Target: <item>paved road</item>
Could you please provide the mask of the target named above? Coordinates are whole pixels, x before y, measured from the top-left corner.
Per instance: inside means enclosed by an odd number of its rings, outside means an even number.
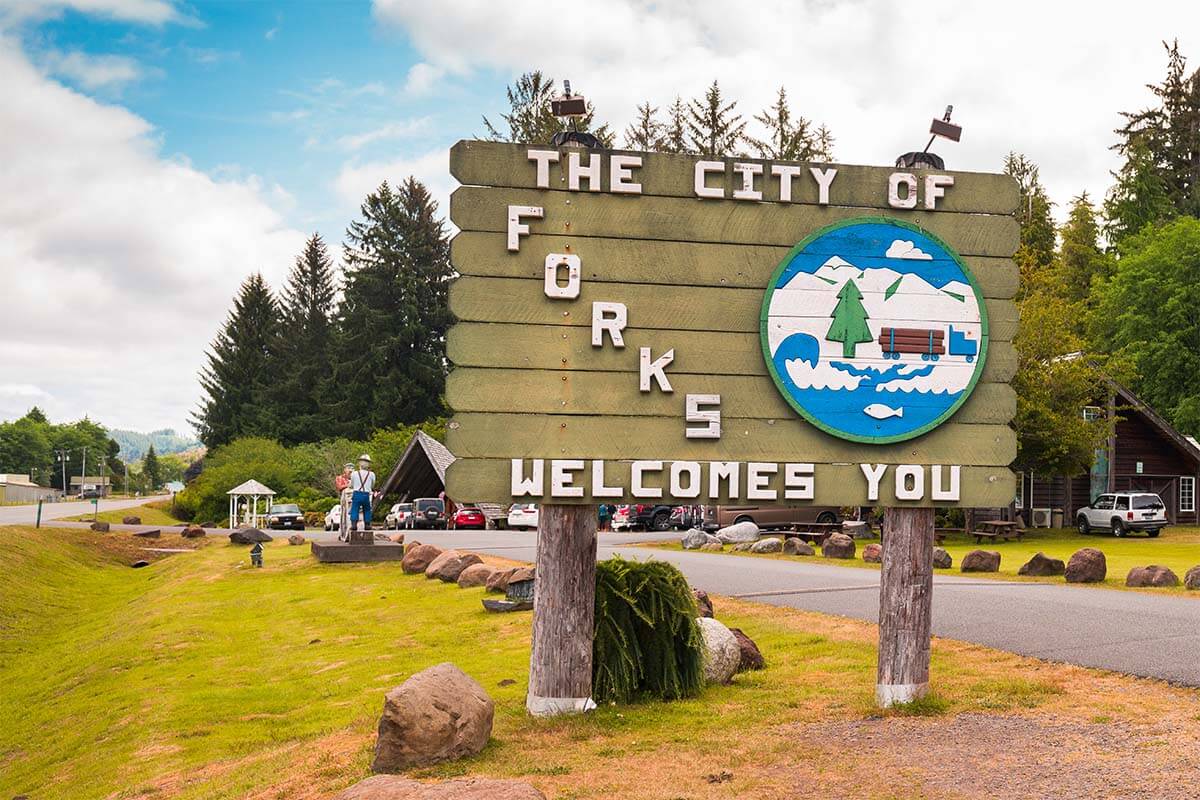
[[[1033,657],[1163,679],[1200,687],[1200,599],[1176,595],[1155,595],[1076,586],[1009,582],[940,575],[935,577],[933,629],[936,636],[972,642]],[[630,559],[659,558],[678,565],[693,586],[720,594],[877,622],[879,572],[810,561],[764,559],[711,553],[659,551],[627,546],[653,534],[600,534],[599,558],[617,555]],[[536,534],[501,531],[475,532],[418,532],[412,538],[442,546],[453,546],[531,562],[535,557]]]
[[[42,510],[42,520],[46,521],[92,513],[93,507],[90,501],[67,501],[55,503],[44,503]],[[0,506],[0,525],[33,525],[36,520],[36,505],[19,505],[15,506]],[[119,510],[139,506],[151,501],[169,499],[171,495],[167,495],[143,497],[134,499],[100,500],[99,511]]]

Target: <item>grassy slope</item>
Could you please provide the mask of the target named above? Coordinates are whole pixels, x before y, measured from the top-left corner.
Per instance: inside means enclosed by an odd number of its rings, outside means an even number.
[[[98,547],[117,540],[81,531],[0,528],[6,571],[0,602],[0,798],[26,792],[37,798],[323,798],[366,774],[383,693],[423,666],[451,660],[479,680],[498,704],[493,741],[480,757],[419,772],[419,776],[482,774],[527,777],[554,798],[677,797],[780,796],[779,761],[796,758],[786,724],[860,718],[873,713],[874,628],[861,623],[717,598],[717,616],[755,637],[770,661],[769,670],[741,675],[733,686],[708,688],[700,698],[677,703],[604,708],[589,717],[537,722],[522,713],[528,662],[529,615],[485,615],[478,602],[482,593],[402,575],[396,565],[317,566],[304,548],[273,544],[262,570],[246,568],[247,550],[213,542],[194,554],[174,556],[137,571],[127,568],[130,550],[111,557]],[[933,660],[939,696],[924,710],[1044,713],[1085,720],[1200,718],[1200,693],[1034,661],[953,642],[936,642]],[[703,775],[736,768],[737,786],[710,786]],[[828,766],[843,772],[854,757],[844,753]]]
[[[1168,527],[1157,540],[1137,535],[1120,539],[1110,536],[1095,534],[1086,537],[1073,530],[1030,529],[1022,540],[976,543],[974,539],[959,535],[948,538],[943,546],[954,558],[954,566],[948,570],[935,570],[943,574],[957,574],[963,555],[975,549],[993,550],[1001,553],[1001,567],[999,573],[971,573],[972,577],[985,577],[1047,583],[1063,583],[1063,577],[1033,578],[1017,575],[1017,570],[1037,552],[1043,552],[1049,557],[1067,561],[1074,552],[1085,547],[1097,548],[1106,554],[1107,580],[1098,586],[1124,589],[1125,578],[1132,567],[1154,564],[1170,567],[1182,581],[1187,570],[1200,564],[1200,528],[1178,528]],[[725,553],[739,556],[759,558],[806,558],[774,554],[761,555],[742,552],[734,553],[727,547]],[[830,562],[838,565],[878,569],[878,565],[865,563],[859,558],[852,560]],[[1173,589],[1141,589],[1137,591],[1183,593],[1200,599],[1200,592],[1186,592],[1181,585]],[[679,550],[681,546],[676,542],[646,544],[647,547]],[[859,554],[865,543],[859,542]]]
[[[95,518],[101,521],[118,524],[127,516],[138,516],[144,525],[155,525],[168,526],[181,524],[181,520],[169,514],[169,501],[162,508],[158,502],[123,509],[103,511],[94,517],[90,512],[69,518],[70,521],[80,521],[91,522]]]

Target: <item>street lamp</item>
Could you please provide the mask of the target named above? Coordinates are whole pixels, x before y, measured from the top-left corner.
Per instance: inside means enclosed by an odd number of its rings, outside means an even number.
[[[64,497],[68,492],[68,487],[66,474],[67,464],[70,460],[70,449],[55,449],[56,459],[62,466],[62,489]]]

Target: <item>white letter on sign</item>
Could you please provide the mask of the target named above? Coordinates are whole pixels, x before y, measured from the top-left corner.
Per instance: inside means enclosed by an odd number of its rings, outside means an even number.
[[[569,254],[548,254],[545,260],[544,291],[547,297],[554,299],[575,299],[580,295],[581,274],[581,260],[577,255]],[[558,283],[558,271],[560,267],[567,267],[567,282],[565,286]]]
[[[779,198],[781,202],[792,202],[792,183],[794,178],[799,175],[801,171],[801,167],[797,166],[783,165],[773,165],[771,169],[771,175],[779,177]]]
[[[645,392],[651,391],[651,379],[657,381],[660,389],[666,393],[672,393],[673,390],[663,369],[673,362],[674,354],[673,347],[657,359],[651,361],[651,347],[640,347],[640,391]]]
[[[696,161],[694,177],[694,189],[696,197],[722,199],[724,195],[724,188],[710,188],[706,186],[705,178],[707,173],[714,172],[724,172],[724,163],[719,161],[702,161]]]
[[[721,435],[720,410],[720,395],[710,394],[687,394],[685,405],[685,423],[705,423],[705,427],[685,427],[685,438],[694,439],[719,439]],[[700,406],[718,406],[712,409],[701,409]]]
[[[685,498],[695,498],[699,496],[701,489],[701,468],[699,462],[683,461],[672,462],[670,469],[670,492],[672,497]],[[686,472],[688,478],[686,487],[681,479]]]
[[[656,488],[643,486],[643,476],[644,472],[662,471],[662,461],[640,460],[631,462],[631,488],[630,492],[632,496],[642,498],[662,498],[662,487]]]
[[[587,179],[589,186],[589,191],[596,192],[601,191],[602,187],[601,180],[601,174],[602,158],[597,154],[589,154],[588,167],[581,167],[580,151],[574,150],[568,154],[568,188],[573,191],[580,191],[580,177]]]
[[[573,485],[573,477],[569,472],[584,469],[584,461],[571,459],[551,460],[551,497],[581,497],[585,494],[583,487]]]
[[[530,149],[527,153],[528,159],[536,162],[536,187],[544,189],[549,188],[549,164],[552,162],[558,162],[560,157],[558,151],[540,150],[536,150]]]
[[[859,464],[868,482],[867,500],[875,501],[879,499],[879,484],[887,468],[887,464],[878,464],[874,465],[864,464]]]
[[[720,484],[722,480],[726,481],[729,499],[734,500],[739,498],[740,470],[740,462],[712,462],[709,466],[709,499],[716,500],[721,497]]]
[[[609,334],[612,343],[615,348],[624,348],[622,333],[627,323],[627,309],[623,303],[605,302],[592,302],[592,319],[591,342],[594,347],[603,346],[603,335],[606,330]]]
[[[810,463],[785,463],[784,485],[785,489],[784,499],[812,500],[814,496],[814,465]]]
[[[924,198],[924,207],[929,210],[934,210],[936,207],[936,198],[944,196],[944,191],[942,187],[954,185],[954,177],[945,175],[925,175]]]
[[[592,497],[620,497],[624,494],[622,488],[618,487],[610,487],[605,484],[604,471],[605,473],[605,462],[602,460],[596,460],[592,462]]]
[[[935,501],[958,501],[960,497],[960,466],[949,466],[949,487],[943,489],[942,473],[943,465],[934,465],[932,469],[931,499]]]
[[[631,182],[632,177],[631,168],[642,167],[642,160],[640,156],[622,155],[612,155],[610,161],[610,193],[626,193],[639,194],[643,191],[641,184]]]
[[[924,496],[924,467],[913,465],[901,465],[896,468],[895,475],[895,493],[898,500],[921,500]],[[909,485],[911,479],[911,488]]]
[[[524,472],[524,459],[511,459],[511,493],[513,497],[524,496],[531,496],[540,497],[543,493],[544,481],[543,460],[535,459],[531,461],[532,468],[530,477],[526,478]]]
[[[890,206],[894,208],[909,209],[915,208],[917,203],[917,179],[915,175],[908,173],[897,172],[890,175],[888,189],[888,201]],[[899,187],[902,183],[907,187],[907,193],[902,199],[899,195]]]
[[[746,496],[747,500],[763,500],[772,501],[777,498],[777,491],[767,488],[771,473],[775,474],[778,469],[777,463],[763,462],[750,462],[747,466],[747,487]]]
[[[508,210],[507,241],[507,251],[515,252],[519,251],[519,236],[528,235],[530,231],[528,225],[521,223],[521,217],[544,218],[544,211],[543,207],[523,206],[515,206],[509,205]]]
[[[837,172],[836,168],[821,169],[815,167],[811,167],[810,172],[818,185],[819,192],[818,203],[822,205],[829,205],[829,192],[830,186],[836,176]]]
[[[734,173],[740,173],[742,180],[742,188],[735,190],[732,195],[732,199],[762,201],[762,192],[754,189],[754,177],[762,174],[763,168],[762,164],[748,163],[735,163],[733,167]]]

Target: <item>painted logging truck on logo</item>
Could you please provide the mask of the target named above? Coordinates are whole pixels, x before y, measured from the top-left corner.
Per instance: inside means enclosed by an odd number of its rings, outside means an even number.
[[[1011,259],[1018,243],[1016,183],[1004,175],[737,159],[464,141],[451,149],[451,172],[461,185],[451,198],[451,219],[460,230],[452,244],[452,261],[459,274],[449,298],[458,322],[449,334],[447,399],[454,412],[446,442],[457,458],[447,477],[451,497],[543,504],[537,591],[566,577],[542,562],[542,551],[574,535],[595,552],[595,504],[630,499],[713,504],[735,501],[915,509],[922,559],[932,547],[932,506],[1007,507],[1014,495],[1013,394],[1016,268]],[[578,700],[586,687],[538,686],[536,608],[535,652],[530,711]],[[885,675],[882,656],[880,702],[920,695],[921,676]],[[892,530],[906,527],[887,522],[884,583]],[[905,650],[908,632],[888,646]]]

